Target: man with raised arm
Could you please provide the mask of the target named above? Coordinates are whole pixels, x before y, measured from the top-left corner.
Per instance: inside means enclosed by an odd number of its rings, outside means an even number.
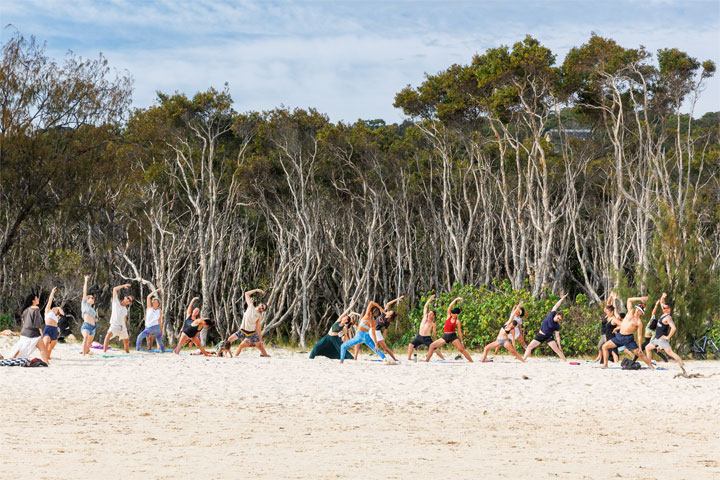
[[[259,348],[262,357],[271,357],[264,348],[261,325],[263,314],[267,309],[266,303],[260,303],[256,308],[252,295],[256,293],[264,294],[264,290],[256,289],[245,292],[245,300],[247,304],[247,308],[244,313],[240,329],[235,333],[229,337],[228,342],[232,343],[240,338],[241,342],[236,351],[235,355],[236,357],[244,348],[251,347]]]
[[[559,321],[563,319],[563,313],[557,311],[568,295],[567,293],[557,301],[549,314],[542,322],[539,332],[529,344],[522,359],[525,360],[532,354],[532,351],[543,343],[547,341],[550,347],[560,358],[565,363],[567,360],[562,349],[559,331],[560,327]]]
[[[469,362],[473,362],[472,358],[466,350],[463,343],[463,337],[460,320],[458,316],[461,312],[461,308],[455,308],[454,305],[459,301],[464,300],[460,297],[456,297],[448,307],[447,314],[448,315],[444,325],[443,337],[435,341],[431,344],[425,362],[429,362],[433,354],[442,346],[449,343],[456,347]]]
[[[423,310],[423,317],[420,325],[418,334],[414,338],[408,346],[408,360],[411,360],[411,356],[414,349],[421,345],[425,345],[428,349],[435,339],[437,329],[437,325],[435,322],[435,312],[429,308],[436,297],[436,295],[431,295],[428,299]],[[436,354],[442,359],[444,360],[444,358],[440,351],[436,350]]]
[[[663,293],[659,301],[663,312],[663,314],[657,321],[654,337],[646,347],[646,352],[648,359],[652,360],[652,351],[656,349],[663,349],[667,355],[674,359],[680,366],[684,374],[685,372],[684,363],[680,357],[674,352],[670,344],[670,340],[677,330],[671,315],[671,304],[665,301],[668,293]]]
[[[635,338],[636,331],[638,335],[638,340],[641,344],[641,336],[643,329],[641,317],[645,311],[645,306],[641,303],[634,307],[634,302],[646,301],[648,297],[644,297],[632,297],[627,300],[627,313],[623,319],[619,327],[615,327],[616,335],[605,343],[602,348],[603,352],[603,368],[607,368],[609,354],[609,350],[618,347],[624,346],[627,352],[631,352],[643,359],[651,369],[655,369],[650,361],[641,350]]]
[[[118,337],[123,341],[125,352],[129,354],[129,337],[126,322],[127,324],[128,307],[133,300],[133,296],[125,296],[121,302],[119,299],[119,291],[126,288],[130,288],[131,284],[123,284],[113,288],[112,293],[111,315],[110,320],[110,326],[104,341],[104,353],[109,347],[109,342],[111,338]]]

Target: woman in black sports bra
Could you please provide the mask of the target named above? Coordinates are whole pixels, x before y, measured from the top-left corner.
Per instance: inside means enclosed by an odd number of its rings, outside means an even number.
[[[480,362],[486,362],[489,351],[497,347],[503,346],[519,360],[524,363],[523,358],[519,355],[515,347],[515,330],[516,326],[520,330],[519,337],[522,337],[522,330],[523,318],[525,315],[525,310],[522,306],[522,301],[513,308],[507,322],[501,327],[497,339],[489,344],[484,349],[483,356]]]
[[[208,329],[212,327],[215,322],[208,318],[201,318],[194,321],[184,328],[177,346],[174,350],[174,354],[178,354],[185,344],[191,342],[195,344],[203,355],[210,355],[204,349],[198,337],[201,329]]]

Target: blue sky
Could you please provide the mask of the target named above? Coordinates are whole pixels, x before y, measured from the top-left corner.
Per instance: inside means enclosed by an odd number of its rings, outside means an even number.
[[[192,93],[228,83],[238,111],[265,110],[279,106],[316,108],[334,121],[382,118],[391,123],[403,120],[402,112],[392,107],[394,95],[407,84],[418,85],[426,73],[436,73],[455,63],[467,64],[475,53],[504,44],[512,44],[530,33],[555,52],[560,63],[569,49],[586,42],[592,32],[614,39],[626,47],[646,46],[652,53],[659,48],[677,47],[700,59],[710,59],[720,64],[720,1],[458,1],[433,2],[419,1],[309,1],[303,2],[259,1],[108,0],[104,1],[0,0],[0,21],[3,26],[11,24],[21,32],[47,42],[48,53],[59,59],[69,50],[85,57],[95,57],[101,51],[114,69],[127,70],[135,79],[134,106],[143,107],[153,104],[156,91]],[[712,78],[695,109],[695,114],[720,110],[720,78]],[[3,28],[3,39],[11,33]]]

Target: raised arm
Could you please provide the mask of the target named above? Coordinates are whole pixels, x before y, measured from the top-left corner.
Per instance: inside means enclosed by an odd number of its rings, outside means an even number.
[[[428,313],[429,307],[431,303],[432,303],[436,296],[434,294],[429,297],[424,306],[423,313],[423,319],[425,319]]]
[[[565,299],[568,295],[569,294],[566,294],[558,300],[558,302],[553,306],[552,311],[557,311]]]
[[[663,292],[659,301],[659,302],[663,308],[664,307],[666,303],[665,300],[667,296],[667,293],[665,292]]]
[[[385,313],[385,309],[375,302],[371,301],[368,305],[366,309],[366,314],[365,312],[364,318],[366,318],[371,319],[372,317],[371,312],[373,307],[375,307],[379,309],[383,314]]]
[[[606,302],[606,306],[614,306],[614,302],[617,296],[617,294],[613,291],[611,291],[609,296]]]
[[[89,279],[89,275],[85,275],[84,278],[83,295],[82,300],[85,301],[87,300],[87,291]]]
[[[154,295],[154,294],[159,292],[162,291],[162,288],[158,288],[153,291],[149,293],[146,299],[146,302],[147,308],[152,308],[152,298]]]
[[[656,311],[662,300],[665,298],[665,294],[663,294],[662,298],[657,300],[655,304],[651,313],[651,317],[655,317],[656,313]]]
[[[199,300],[199,297],[195,297],[193,298],[192,298],[188,306],[187,311],[187,317],[190,317],[192,314],[193,306],[196,301]]]
[[[447,312],[447,316],[451,315],[451,311],[456,303],[459,301],[463,300],[462,297],[457,297],[452,301],[448,307]]]
[[[521,301],[513,308],[510,314],[508,322],[512,321],[516,315],[519,315],[523,302]]]
[[[248,306],[253,307],[254,306],[254,302],[252,296],[253,294],[258,293],[264,294],[264,291],[260,289],[255,289],[245,292],[245,294],[244,294],[246,302]]]
[[[130,287],[132,285],[130,284],[122,284],[124,285],[120,285],[113,288],[112,293],[112,297],[113,299],[117,298],[119,290]]]
[[[52,308],[52,304],[57,287],[53,287],[50,294],[45,308],[45,312],[46,314],[50,312]]]
[[[628,298],[627,303],[627,312],[628,314],[632,313],[633,307],[634,302],[641,301],[647,301],[648,297],[644,296],[645,297],[634,297]]]
[[[400,301],[405,297],[403,296],[401,296],[385,304],[385,310],[389,310],[392,305]]]

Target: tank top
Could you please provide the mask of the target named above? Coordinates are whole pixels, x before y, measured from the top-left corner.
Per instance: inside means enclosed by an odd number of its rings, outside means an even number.
[[[161,314],[161,310],[150,307],[146,309],[145,322],[145,327],[148,328],[159,324],[159,319]]]
[[[670,330],[670,326],[667,324],[663,323],[663,319],[669,315],[665,314],[658,319],[655,335],[655,338],[661,338],[662,336],[666,336],[668,335]]]
[[[339,320],[332,324],[330,331],[334,333],[338,333],[342,331],[343,327],[340,323],[340,321]]]
[[[456,331],[457,325],[457,321],[452,321],[452,316],[449,316],[446,320],[444,327],[444,333],[453,333]]]
[[[257,312],[256,307],[252,306],[247,308],[244,313],[241,328],[246,331],[250,332],[254,332],[256,329],[256,323],[261,314],[262,313]]]

